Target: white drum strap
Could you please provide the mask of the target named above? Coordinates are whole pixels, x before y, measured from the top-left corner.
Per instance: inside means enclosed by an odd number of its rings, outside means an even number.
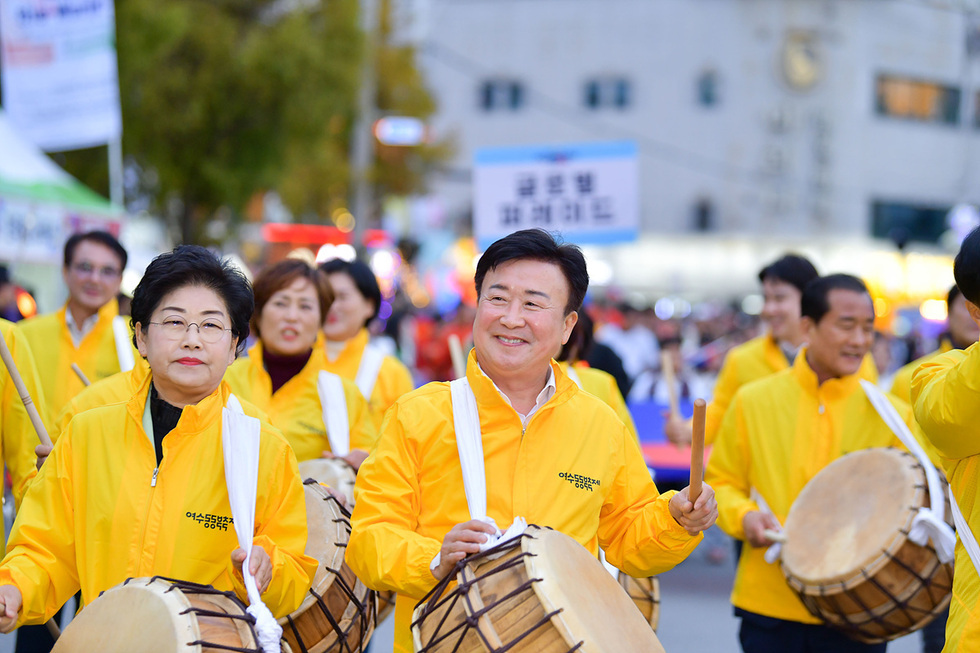
[[[977,573],[980,574],[980,548],[973,533],[961,511],[951,490],[950,495],[951,507],[954,521],[958,535]]]
[[[478,411],[475,397],[465,377],[450,382],[455,434],[463,478],[464,490],[471,519],[483,521],[491,525],[496,529],[496,533],[479,547],[483,551],[518,536],[527,529],[527,521],[521,517],[516,517],[510,527],[502,534],[494,520],[487,515],[487,499],[485,467]],[[438,553],[429,567],[433,569],[439,565],[440,556]]]
[[[766,501],[758,490],[753,487],[750,492],[750,499],[754,501],[759,508],[759,511],[767,515],[771,516],[778,526],[773,530],[778,533],[782,533],[782,526],[777,519]],[[768,547],[763,557],[767,563],[772,564],[781,557],[782,542],[775,542]]]
[[[241,567],[249,602],[247,610],[256,620],[256,630],[263,653],[279,653],[282,630],[273,615],[263,602],[254,578],[249,570],[254,533],[255,509],[257,491],[261,424],[259,420],[244,414],[240,403],[234,395],[230,395],[227,404],[222,411],[222,443],[226,484],[236,533],[239,545],[248,554]]]
[[[135,365],[132,342],[132,335],[126,319],[122,316],[116,315],[112,321],[112,327],[115,345],[120,371],[127,372],[133,369]]]
[[[355,383],[360,390],[365,399],[369,401],[381,369],[385,356],[384,352],[378,348],[368,344],[363,351],[358,369],[355,378]]]
[[[322,370],[320,370],[317,381],[317,389],[320,400],[323,419],[327,432],[327,436],[332,453],[338,456],[347,455],[350,451],[350,430],[346,399],[344,392],[342,378],[335,374]]]
[[[567,376],[580,388],[582,387],[581,379],[577,372],[574,368],[570,363],[567,367],[566,372]]]
[[[930,507],[919,508],[913,520],[908,536],[910,541],[924,547],[931,537],[939,559],[943,563],[953,561],[956,535],[945,521],[945,495],[937,471],[916,439],[885,395],[873,383],[861,379],[861,385],[873,406],[892,431],[914,456],[924,468],[930,497]]]

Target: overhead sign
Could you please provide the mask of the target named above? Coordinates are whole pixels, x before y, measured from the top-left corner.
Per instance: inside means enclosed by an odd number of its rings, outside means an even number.
[[[69,150],[104,144],[119,137],[121,130],[115,38],[114,8],[112,0],[0,0],[0,60],[4,107],[10,120],[27,139],[47,151]]]
[[[380,143],[391,146],[414,146],[425,142],[426,132],[425,123],[419,118],[399,116],[388,116],[375,121],[374,132],[376,137]]]
[[[474,171],[474,234],[481,249],[503,236],[522,229],[538,227],[557,232],[567,241],[585,244],[601,244],[636,240],[639,226],[639,209],[637,147],[631,142],[614,142],[570,145],[479,149],[476,153]]]

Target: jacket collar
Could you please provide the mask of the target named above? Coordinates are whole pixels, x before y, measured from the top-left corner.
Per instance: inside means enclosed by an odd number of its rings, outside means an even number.
[[[817,375],[809,365],[806,356],[809,347],[804,346],[797,356],[791,369],[793,375],[807,393],[818,398],[823,401],[833,401],[842,399],[860,390],[860,372],[835,379],[829,379],[819,386],[817,382]]]
[[[501,405],[514,410],[504,398],[493,382],[479,366],[476,356],[476,351],[474,347],[469,353],[466,371],[466,377],[479,405]],[[567,401],[574,393],[579,391],[577,386],[567,375],[559,363],[552,359],[550,363],[556,387],[555,394],[541,407],[543,409],[561,402]]]
[[[190,435],[203,431],[215,424],[221,424],[222,410],[231,392],[230,387],[222,380],[217,389],[197,403],[185,406],[180,419],[173,433],[186,433]],[[149,390],[153,374],[148,372],[138,388],[127,404],[127,410],[129,414],[142,429],[143,416],[149,396]]]

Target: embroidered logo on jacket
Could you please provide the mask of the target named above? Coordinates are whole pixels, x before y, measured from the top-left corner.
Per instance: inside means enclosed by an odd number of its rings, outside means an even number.
[[[600,480],[579,474],[575,474],[568,472],[560,472],[558,476],[572,484],[579,489],[584,489],[589,491],[593,491],[593,486],[597,486],[601,485]]]
[[[193,512],[186,512],[185,517],[189,518],[201,524],[207,529],[227,531],[229,525],[233,525],[233,520],[231,517]]]

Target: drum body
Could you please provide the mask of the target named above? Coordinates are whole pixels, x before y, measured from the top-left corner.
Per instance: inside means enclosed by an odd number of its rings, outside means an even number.
[[[948,606],[951,596],[953,563],[941,564],[930,541],[924,548],[909,541],[907,535],[917,510],[930,502],[924,468],[911,454],[895,449],[870,449],[847,454],[822,470],[806,486],[792,505],[785,527],[786,540],[782,552],[781,567],[787,581],[811,613],[853,638],[870,644],[894,639],[925,626]],[[953,525],[947,498],[946,521]]]
[[[147,653],[218,653],[229,649],[261,653],[252,616],[246,613],[244,604],[231,592],[222,592],[212,587],[157,577],[130,579],[104,592],[75,617],[55,643],[53,653],[129,653],[136,651]]]
[[[630,598],[654,631],[656,631],[660,616],[660,591],[659,580],[655,577],[636,578],[621,571],[618,575],[618,581],[621,587],[626,591]]]
[[[345,460],[338,458],[319,458],[300,462],[298,466],[300,477],[304,479],[312,478],[337,490],[344,494],[347,502],[347,510],[352,512],[354,504],[355,469]]]
[[[522,536],[464,560],[456,568],[455,587],[448,577],[416,607],[412,627],[415,651],[438,653],[448,652],[475,653],[502,651],[545,653],[617,653],[625,651],[663,652],[662,647],[648,624],[632,605],[628,596],[594,556],[571,538],[557,531],[531,526]]]
[[[350,533],[349,513],[320,484],[307,482],[304,486],[306,500],[308,527],[308,539],[305,553],[318,561],[318,567],[311,587],[299,608],[279,621],[283,629],[283,638],[293,650],[314,653],[329,651],[358,652],[366,646],[375,626],[375,594],[359,581],[343,560]]]

